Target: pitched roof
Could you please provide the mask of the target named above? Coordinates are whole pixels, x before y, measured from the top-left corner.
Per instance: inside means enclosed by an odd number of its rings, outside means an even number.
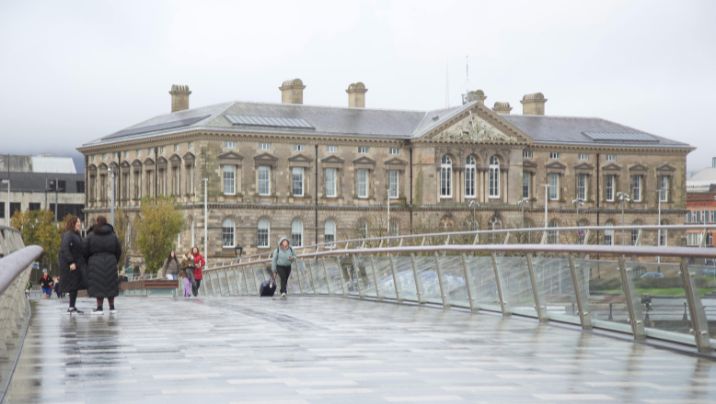
[[[476,102],[454,107],[429,111],[413,111],[313,106],[308,105],[243,102],[228,102],[158,116],[83,145],[88,147],[138,139],[150,138],[194,129],[244,133],[291,133],[321,136],[352,136],[383,139],[404,140],[419,138],[453,117],[475,106]],[[535,143],[554,144],[569,144],[691,148],[687,144],[670,140],[599,118],[556,117],[548,116],[499,115],[499,118],[531,137]]]

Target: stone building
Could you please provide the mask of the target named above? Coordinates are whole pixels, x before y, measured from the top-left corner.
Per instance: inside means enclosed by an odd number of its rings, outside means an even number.
[[[83,215],[85,196],[85,181],[84,174],[78,173],[71,157],[41,156],[11,155],[0,155],[0,225],[10,225],[10,219],[16,211],[51,210],[56,213],[57,220],[61,220],[68,214]],[[8,204],[8,188],[10,192]]]
[[[689,224],[708,225],[712,225],[716,224],[716,157],[712,157],[712,166],[695,172],[687,181],[687,205],[688,212],[685,217],[685,223]],[[692,246],[706,246],[713,247],[716,235],[716,231],[712,228],[705,231],[695,230],[689,230],[686,235],[687,239],[687,245]]]
[[[203,185],[206,178],[209,205],[208,240],[210,258],[232,257],[238,244],[248,253],[268,252],[280,235],[290,236],[297,246],[370,235],[478,228],[544,226],[544,203],[548,204],[548,226],[621,224],[622,205],[618,197],[628,195],[631,201],[623,206],[625,223],[655,224],[660,197],[663,223],[682,223],[685,211],[685,161],[691,146],[599,118],[545,116],[545,98],[540,92],[522,97],[523,115],[512,115],[509,103],[497,101],[491,109],[482,90],[468,92],[463,105],[432,111],[404,111],[365,108],[366,86],[361,82],[349,84],[347,108],[303,105],[304,82],[296,78],[280,85],[282,103],[231,102],[189,109],[189,87],[176,85],[170,90],[172,111],[81,146],[79,150],[87,157],[87,215],[107,214],[113,180],[117,205],[133,215],[144,196],[171,195],[185,215],[187,224],[178,241],[181,249],[203,244]],[[615,242],[609,234],[603,242]]]

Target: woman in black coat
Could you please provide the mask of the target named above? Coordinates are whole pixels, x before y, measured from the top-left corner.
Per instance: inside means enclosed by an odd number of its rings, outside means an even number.
[[[81,314],[82,312],[75,307],[78,290],[84,289],[83,284],[82,274],[86,269],[86,263],[84,253],[83,243],[80,235],[81,225],[80,219],[75,216],[69,216],[65,222],[65,230],[62,235],[59,256],[60,282],[61,291],[69,294],[69,306],[67,313],[76,313]]]
[[[102,314],[104,298],[108,299],[110,313],[115,313],[114,298],[118,295],[119,289],[118,263],[121,256],[121,246],[112,226],[108,224],[104,216],[98,216],[95,224],[91,229],[84,242],[88,268],[87,273],[88,293],[90,297],[95,297],[97,302],[97,308],[92,311],[93,314]]]

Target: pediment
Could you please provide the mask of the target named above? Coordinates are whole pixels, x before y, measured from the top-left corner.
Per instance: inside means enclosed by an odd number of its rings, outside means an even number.
[[[321,159],[322,164],[323,163],[334,164],[343,164],[344,162],[344,160],[334,155],[332,155]]]
[[[385,165],[396,166],[403,166],[407,165],[407,162],[403,160],[396,157],[394,157],[384,162]]]
[[[594,166],[588,163],[584,162],[574,166],[574,169],[577,170],[590,170],[590,171],[594,169]]]
[[[629,167],[629,171],[640,171],[644,172],[647,171],[647,167],[641,164],[635,164]]]
[[[141,168],[142,164],[143,163],[139,160],[135,160],[132,162],[132,166],[136,168]]]
[[[231,151],[222,154],[217,157],[221,160],[226,160],[241,161],[243,160],[243,156],[235,152]]]
[[[153,166],[155,164],[153,159],[149,158],[146,158],[143,164],[146,166]]]
[[[189,152],[188,151],[185,155],[184,153],[183,159],[187,162],[192,162],[195,160],[195,156],[193,153]]]
[[[130,166],[129,162],[125,161],[122,161],[121,163],[121,167],[124,168],[128,168]]]
[[[622,167],[619,165],[615,163],[611,163],[603,167],[602,170],[609,171],[621,171]]]
[[[375,161],[365,156],[363,156],[353,160],[353,164],[356,165],[370,165],[374,166],[375,165]]]
[[[302,154],[299,154],[288,158],[289,163],[290,162],[308,163],[312,162],[312,159]]]
[[[559,162],[555,161],[550,163],[545,166],[547,169],[558,170],[565,170],[566,168],[566,166]]]
[[[98,167],[98,169],[102,175],[103,174],[106,173],[107,169],[108,171],[108,167],[105,163],[101,163]]]
[[[523,168],[537,168],[537,164],[534,162],[529,160],[525,160],[524,162],[523,160]]]
[[[97,169],[97,168],[94,164],[90,164],[87,168],[88,171],[96,171]]]
[[[437,129],[433,134],[429,134],[426,138],[431,141],[454,143],[510,144],[527,144],[531,143],[531,139],[523,133],[522,133],[490,110],[478,104],[460,114],[457,121],[449,122],[447,127],[441,129]]]
[[[161,168],[166,167],[167,165],[167,160],[163,157],[159,157],[157,160],[157,166]]]
[[[278,160],[276,157],[269,153],[263,153],[254,157],[255,163],[257,166],[260,165],[266,165],[274,167],[276,166]]]
[[[659,172],[675,172],[676,170],[676,168],[667,163],[664,163],[656,168],[656,171]]]

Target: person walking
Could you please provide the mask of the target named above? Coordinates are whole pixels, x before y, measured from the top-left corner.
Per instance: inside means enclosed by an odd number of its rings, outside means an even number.
[[[88,265],[87,274],[89,296],[96,298],[97,307],[91,313],[96,314],[103,314],[103,302],[106,297],[108,301],[110,314],[116,313],[114,301],[119,291],[118,263],[121,256],[121,246],[112,226],[108,224],[105,216],[97,216],[95,225],[90,230],[85,240],[85,253]]]
[[[175,250],[172,250],[169,255],[164,264],[163,269],[163,274],[166,279],[171,280],[176,280],[180,270],[180,264],[176,255]]]
[[[62,235],[58,259],[59,263],[60,277],[61,281],[60,285],[62,293],[67,293],[69,297],[69,307],[67,311],[68,314],[81,314],[84,313],[75,307],[78,290],[87,288],[84,284],[84,276],[86,269],[86,260],[85,260],[83,243],[80,233],[82,226],[80,219],[73,215],[69,215],[65,222],[65,230]]]
[[[180,275],[181,277],[183,289],[183,294],[184,298],[189,298],[192,296],[193,290],[193,285],[188,275],[189,270],[182,270]]]
[[[201,283],[203,276],[203,270],[206,263],[204,258],[199,251],[198,247],[194,246],[191,252],[193,260],[193,276],[194,280],[193,287],[193,295],[196,297],[198,293]]]
[[[53,280],[49,275],[47,269],[43,269],[43,275],[39,278],[39,283],[41,286],[43,297],[48,299],[51,298],[53,285],[54,284]]]
[[[295,255],[289,241],[286,237],[281,237],[278,246],[274,251],[272,255],[272,273],[278,273],[281,283],[280,288],[281,298],[285,300],[287,292],[287,283],[290,276],[292,263],[295,261]]]

